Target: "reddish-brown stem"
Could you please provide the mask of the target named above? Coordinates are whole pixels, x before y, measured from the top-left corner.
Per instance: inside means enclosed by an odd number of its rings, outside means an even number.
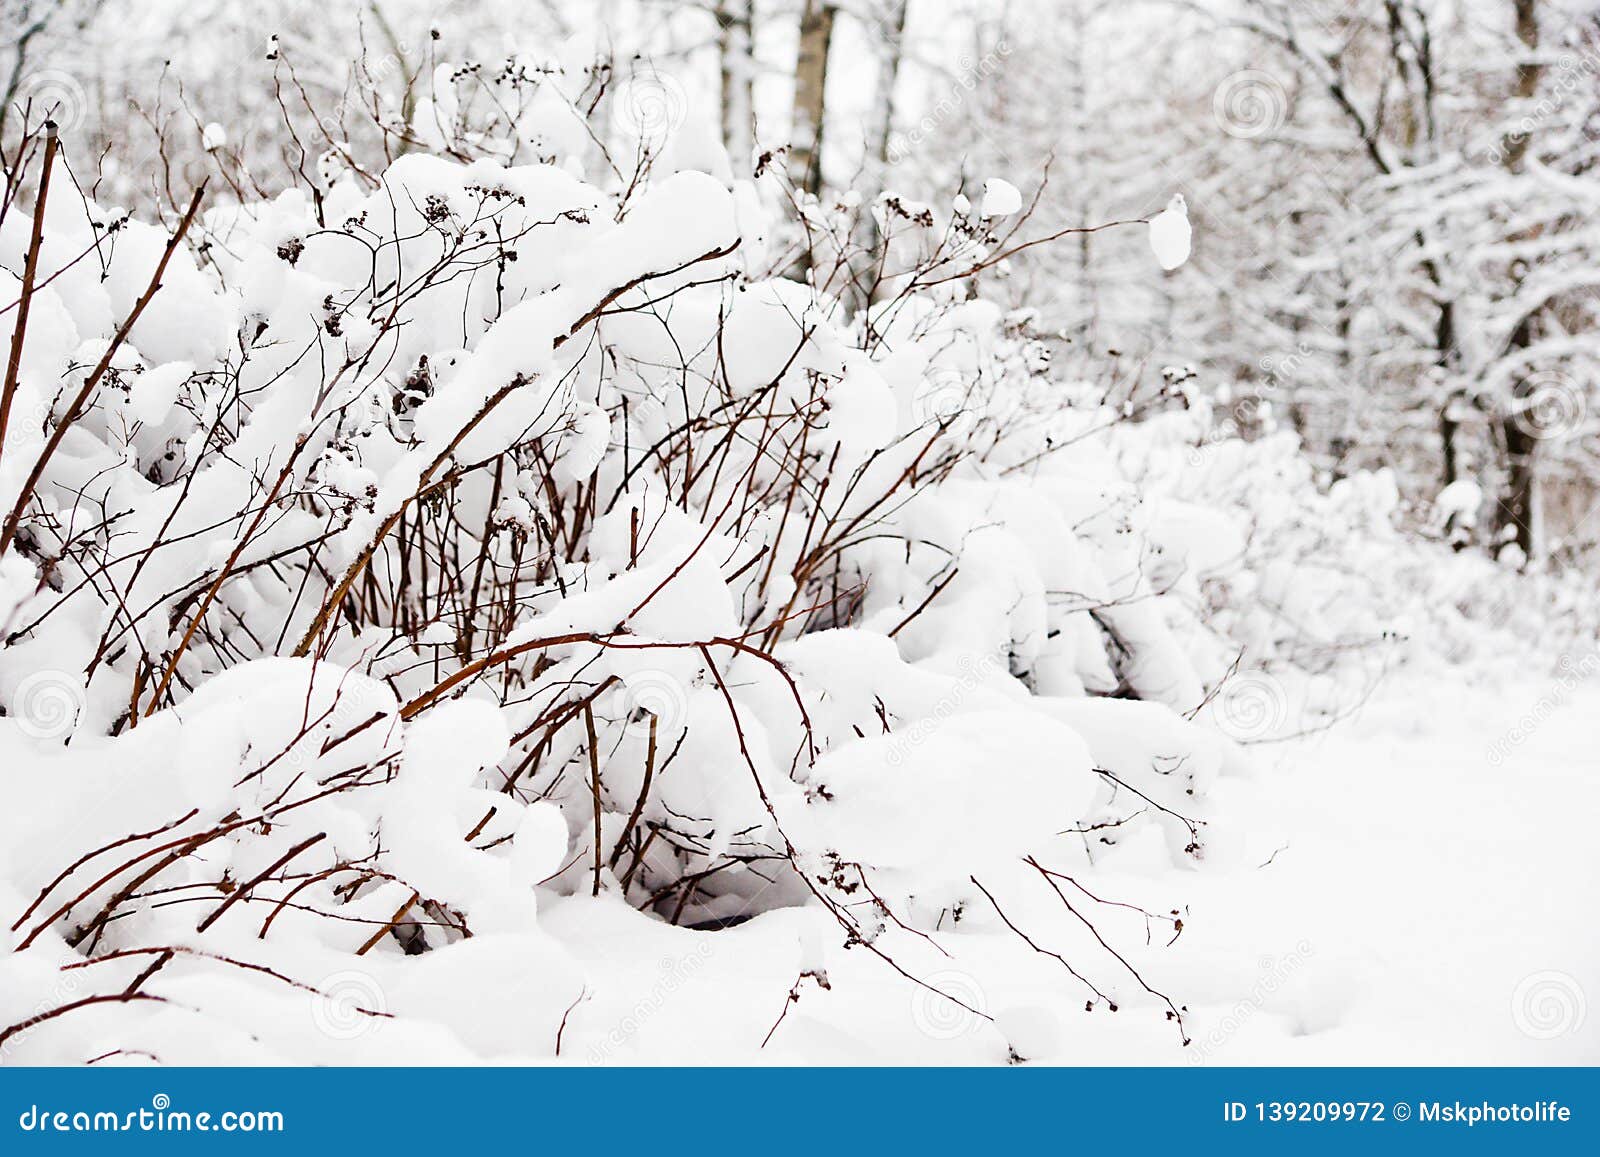
[[[16,322],[14,328],[3,388],[0,392],[0,456],[3,456],[10,414],[19,380],[21,361],[37,274],[39,256],[42,246],[44,222],[53,164],[58,148],[58,131],[53,121],[45,123],[46,142],[39,191],[36,203],[29,246],[25,260]]]
[[[0,556],[11,546],[22,518],[47,465],[110,367],[114,358],[147,306],[161,287],[161,280],[172,256],[179,246],[198,212],[205,190],[204,181],[196,190],[176,231],[169,239],[150,281],[50,436],[25,481],[0,531]]]

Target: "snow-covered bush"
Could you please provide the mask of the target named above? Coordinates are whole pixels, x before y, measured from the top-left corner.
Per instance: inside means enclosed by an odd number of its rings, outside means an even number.
[[[1383,670],[1400,663],[1467,668],[1488,676],[1497,661],[1509,671],[1544,675],[1556,655],[1591,650],[1600,631],[1600,605],[1580,574],[1552,570],[1528,573],[1451,540],[1450,528],[1464,501],[1476,508],[1476,488],[1460,483],[1423,508],[1407,507],[1391,470],[1362,471],[1322,484],[1294,434],[1276,431],[1253,441],[1219,437],[1204,406],[1195,413],[1163,415],[1176,446],[1154,461],[1152,431],[1140,431],[1141,479],[1148,494],[1184,494],[1190,502],[1229,513],[1244,532],[1245,545],[1235,573],[1210,586],[1204,615],[1209,625],[1243,648],[1250,664],[1336,677],[1331,683],[1370,682]]]
[[[761,945],[751,976],[784,1012],[851,948],[987,1024],[1003,1019],[941,977],[963,944],[1040,957],[1088,1009],[1143,1007],[1182,1026],[1180,1013],[1098,929],[1182,922],[1100,897],[1078,881],[1110,855],[1126,870],[1204,857],[1207,786],[1240,755],[1201,713],[1246,663],[1282,658],[1304,578],[1251,551],[1296,532],[1305,512],[1197,482],[1191,431],[1056,381],[1026,327],[969,291],[1006,250],[995,214],[939,213],[888,195],[875,206],[885,250],[909,259],[854,316],[818,282],[782,278],[793,242],[770,212],[788,193],[684,142],[641,150],[634,170],[585,181],[571,103],[490,101],[487,126],[461,101],[414,112],[415,151],[376,174],[331,156],[316,191],[191,211],[168,228],[84,200],[41,138],[23,158],[54,177],[39,214],[12,208],[0,222],[0,256],[22,356],[6,383],[0,474],[1,763],[8,806],[0,814],[0,1048],[23,1061],[80,1061],[119,1051],[168,1061],[648,1055],[648,1044],[609,1032],[618,957],[694,954],[713,935]],[[1281,448],[1225,443],[1258,474],[1288,470]],[[781,1019],[729,1039],[734,1053],[774,1040]]]

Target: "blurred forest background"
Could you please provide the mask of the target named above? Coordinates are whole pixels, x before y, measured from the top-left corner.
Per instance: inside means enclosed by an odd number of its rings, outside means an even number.
[[[920,0],[551,0],[521,4],[377,0],[346,4],[120,0],[3,0],[0,128],[14,147],[26,108],[54,114],[83,180],[104,203],[143,203],[153,191],[175,218],[194,182],[212,172],[242,195],[321,185],[346,168],[372,172],[415,146],[414,111],[470,72],[488,105],[546,99],[540,71],[587,72],[589,107],[674,136],[674,149],[724,147],[735,169],[786,163],[801,205],[847,208],[900,189],[978,197],[988,176],[1005,176],[1033,203],[1033,235],[1153,214],[1179,191],[1195,225],[1194,260],[1154,284],[1136,232],[1083,233],[1029,248],[986,274],[985,291],[1025,311],[1060,370],[1137,393],[1192,376],[1246,438],[1292,426],[1327,482],[1362,468],[1392,467],[1415,529],[1533,566],[1570,566],[1592,552],[1597,537],[1593,406],[1599,186],[1591,177],[1600,113],[1600,10],[1584,0]],[[558,152],[533,134],[520,161]]]

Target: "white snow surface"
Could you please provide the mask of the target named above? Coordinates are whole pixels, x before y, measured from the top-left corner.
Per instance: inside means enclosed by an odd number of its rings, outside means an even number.
[[[1186,1049],[1151,998],[1126,979],[1113,985],[1121,1010],[1087,1012],[1056,961],[1034,953],[992,922],[898,945],[908,972],[971,1007],[967,1009],[897,976],[862,948],[842,948],[834,922],[816,908],[780,909],[719,932],[676,929],[609,896],[541,897],[537,924],[488,933],[413,959],[384,953],[342,958],[302,936],[253,945],[253,959],[306,976],[324,996],[181,959],[168,967],[181,1004],[91,1011],[23,1034],[7,1051],[10,1063],[72,1062],[119,1048],[142,1050],[122,1061],[186,1063],[516,1063],[991,1064],[1015,1059],[1054,1064],[1561,1064],[1600,1061],[1600,1024],[1585,1000],[1600,984],[1600,933],[1593,924],[1600,855],[1587,829],[1600,806],[1600,759],[1588,742],[1600,688],[1531,683],[1443,690],[1413,678],[1332,731],[1259,752],[1250,774],[1226,777],[1214,791],[1227,816],[1202,868],[1176,867],[1142,841],[1119,848],[1096,870],[1095,894],[1160,909],[1181,898],[1185,931],[1169,949],[1170,928],[1134,938],[1128,960],[1185,1007]],[[23,1015],[64,949],[49,945],[0,958],[0,1015]],[[1059,902],[1043,885],[1008,896],[1007,915],[1020,922]],[[775,1031],[771,1031],[800,973],[827,975],[828,989],[807,978]],[[449,759],[458,768],[492,756],[495,739]],[[548,839],[547,820],[528,818],[517,835]],[[455,790],[431,773],[425,792]],[[1072,957],[1083,944],[1046,943]],[[6,887],[0,894],[12,911],[19,895]],[[417,749],[438,768],[440,751]],[[58,986],[55,1000],[84,992]]]

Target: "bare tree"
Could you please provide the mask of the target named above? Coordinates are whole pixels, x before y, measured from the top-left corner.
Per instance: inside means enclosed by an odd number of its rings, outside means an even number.
[[[1530,423],[1521,414],[1518,407],[1531,404],[1526,385],[1520,382],[1499,421],[1501,448],[1505,458],[1506,483],[1496,505],[1497,541],[1514,541],[1529,562],[1539,559],[1544,553],[1542,504],[1539,483],[1539,451],[1541,443]],[[1537,0],[1513,0],[1515,34],[1523,52],[1517,66],[1514,94],[1519,105],[1527,105],[1538,93],[1544,68],[1539,56],[1540,40]],[[1509,135],[1502,151],[1504,168],[1511,174],[1523,169],[1531,137],[1528,132]],[[1524,350],[1534,341],[1539,310],[1523,316],[1512,331],[1507,350]],[[1513,273],[1519,283],[1522,275]]]
[[[796,187],[814,196],[819,194],[822,186],[822,155],[826,117],[825,94],[829,54],[838,6],[831,0],[806,0],[801,19],[791,137],[790,171]]]
[[[714,12],[718,30],[718,58],[722,140],[738,172],[748,168],[753,148],[753,0],[717,0]]]
[[[895,95],[904,56],[904,36],[909,0],[886,0],[873,27],[877,35],[878,68],[873,116],[867,127],[863,167],[866,187],[862,190],[864,199],[868,201],[885,191],[889,168],[895,159],[892,154],[896,106]],[[848,284],[843,293],[844,307],[852,312],[868,304],[874,292],[878,271],[873,262],[880,249],[882,232],[877,215],[868,208],[857,219],[855,252]]]

